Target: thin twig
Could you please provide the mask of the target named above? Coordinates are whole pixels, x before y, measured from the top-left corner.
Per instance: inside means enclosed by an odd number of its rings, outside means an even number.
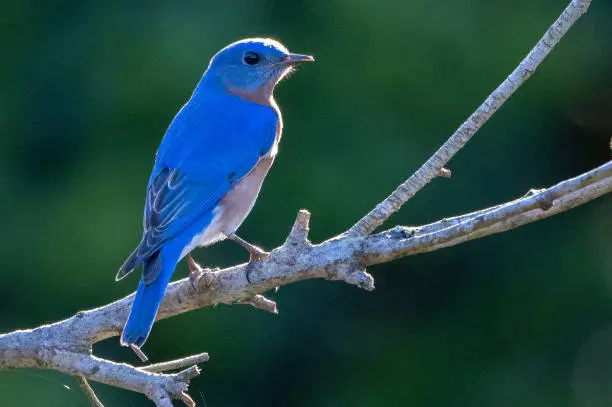
[[[588,10],[591,0],[573,0],[518,66],[488,97],[476,110],[426,162],[406,181],[397,187],[395,191],[349,229],[348,234],[358,236],[370,234],[386,221],[390,216],[396,212],[421,189],[434,178],[438,176],[443,168],[451,159],[510,97],[533,73],[578,19]]]
[[[194,366],[199,364],[205,362],[209,361],[209,353],[202,353],[195,355],[189,356],[184,358],[171,361],[148,365],[140,368],[143,370],[154,373],[160,373],[169,371],[178,370],[190,366]]]
[[[81,376],[77,376],[77,380],[81,388],[84,392],[88,399],[90,403],[93,407],[104,407],[104,406],[95,393],[85,378]]]

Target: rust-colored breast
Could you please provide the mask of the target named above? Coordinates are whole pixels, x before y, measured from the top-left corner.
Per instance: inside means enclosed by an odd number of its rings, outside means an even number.
[[[235,185],[221,200],[219,204],[221,212],[219,220],[221,231],[227,235],[234,233],[239,226],[246,218],[252,209],[259,193],[264,180],[275,158],[269,155],[261,158],[252,170],[248,174],[238,181]]]
[[[272,165],[277,152],[282,132],[283,125],[281,113],[276,103],[271,94],[271,89],[263,89],[259,92],[255,93],[249,93],[234,91],[230,92],[245,100],[272,108],[277,114],[278,120],[275,132],[275,139],[270,149],[262,155],[257,163],[248,174],[236,182],[230,191],[220,200],[219,205],[220,214],[219,219],[219,227],[222,233],[228,235],[234,233],[251,211],[257,198],[264,180],[268,172]]]

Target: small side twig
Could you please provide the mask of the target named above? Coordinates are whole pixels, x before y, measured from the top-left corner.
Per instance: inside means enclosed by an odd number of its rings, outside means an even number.
[[[78,376],[77,381],[93,407],[104,407],[104,406],[97,396],[92,388],[86,379],[82,376]]]
[[[452,176],[452,171],[446,168],[441,168],[438,174],[438,177],[445,178],[451,178]]]
[[[238,301],[237,304],[247,304],[259,309],[265,310],[274,314],[278,314],[278,310],[276,302],[267,298],[260,294],[255,295],[247,297]]]
[[[169,371],[178,370],[184,368],[188,366],[196,366],[201,363],[209,361],[209,353],[202,353],[200,354],[194,355],[179,359],[170,361],[153,364],[141,367],[142,370],[149,372],[156,373],[160,373]]]
[[[304,208],[299,211],[293,226],[287,238],[286,237],[285,245],[289,244],[294,245],[307,245],[310,243],[308,239],[309,230],[310,212]]]

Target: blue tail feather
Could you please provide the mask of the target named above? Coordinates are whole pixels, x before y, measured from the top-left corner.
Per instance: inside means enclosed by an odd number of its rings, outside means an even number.
[[[139,284],[132,308],[121,337],[121,344],[125,346],[134,345],[141,347],[145,342],[152,328],[153,323],[176,264],[176,259],[166,259],[167,253],[157,252],[144,262],[144,271],[143,276]],[[152,281],[146,281],[145,276],[150,275],[147,270],[156,270],[160,270],[156,278]]]
[[[189,228],[174,238],[165,242],[161,249],[142,261],[144,265],[144,270],[133,302],[131,311],[121,337],[121,344],[125,346],[133,345],[140,347],[144,344],[148,337],[166,290],[177,264],[181,258],[181,254],[188,243],[192,241],[194,237],[208,226],[212,217],[212,212],[208,212],[200,218]],[[142,260],[133,261],[131,256],[125,263],[129,266]]]

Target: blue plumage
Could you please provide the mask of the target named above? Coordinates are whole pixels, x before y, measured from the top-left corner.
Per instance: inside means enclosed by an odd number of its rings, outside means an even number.
[[[181,109],[170,125],[159,148],[147,188],[144,216],[142,240],[120,269],[116,279],[121,279],[143,263],[144,269],[131,312],[121,338],[122,345],[142,346],[147,339],[163,296],[177,263],[195,247],[204,246],[233,235],[253,206],[264,178],[274,159],[282,129],[281,115],[272,96],[273,88],[292,68],[296,62],[312,61],[311,57],[290,53],[276,41],[265,39],[250,39],[237,42],[223,49],[214,57],[187,104]]]

